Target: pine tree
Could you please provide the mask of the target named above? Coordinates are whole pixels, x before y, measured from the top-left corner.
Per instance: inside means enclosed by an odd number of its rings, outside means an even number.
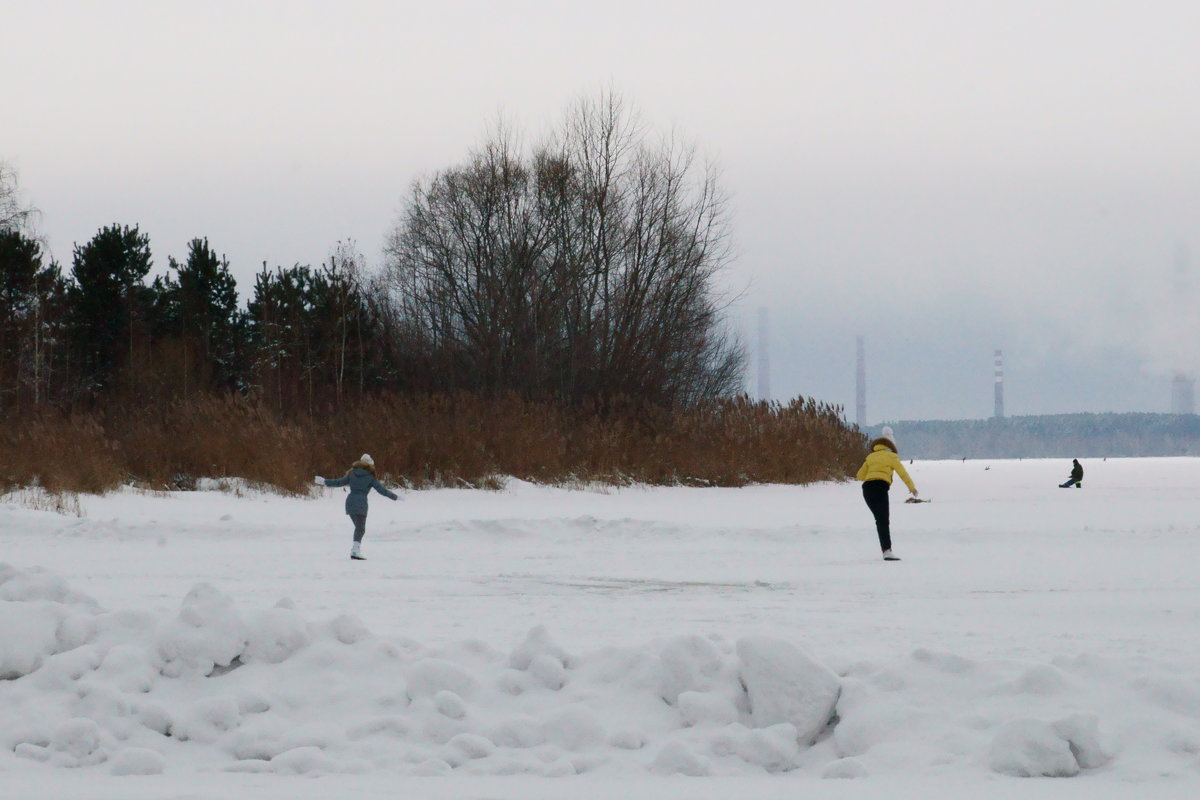
[[[310,349],[310,331],[308,327],[310,288],[313,278],[310,267],[296,265],[288,269],[279,268],[272,273],[265,267],[256,277],[254,293],[248,305],[252,359],[257,388],[279,408],[296,409],[303,394],[312,395],[311,379],[306,393],[306,366]]]
[[[147,333],[154,311],[154,290],[143,283],[152,265],[149,237],[139,232],[138,228],[114,224],[103,228],[85,245],[75,246],[70,294],[72,342],[86,380],[86,388],[92,394],[114,386],[122,370],[129,371],[136,366],[139,338]],[[143,347],[148,343],[144,337],[141,341]]]
[[[218,257],[204,238],[190,241],[187,261],[181,265],[171,257],[168,265],[176,274],[176,278],[155,279],[156,293],[159,299],[158,323],[164,335],[176,338],[180,344],[185,392],[215,388],[230,390],[242,387],[247,330],[245,315],[239,310],[236,284],[226,259]]]
[[[379,330],[379,313],[369,305],[357,272],[335,256],[327,267],[317,270],[299,265],[271,272],[265,268],[258,274],[248,312],[256,388],[282,409],[313,408],[321,401],[341,402],[349,392],[358,397],[368,388],[381,385],[384,363],[374,346]]]

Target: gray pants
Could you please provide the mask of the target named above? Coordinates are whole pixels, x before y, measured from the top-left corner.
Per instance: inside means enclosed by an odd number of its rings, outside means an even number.
[[[367,514],[351,514],[350,517],[354,524],[354,542],[360,543],[365,535],[365,526]]]

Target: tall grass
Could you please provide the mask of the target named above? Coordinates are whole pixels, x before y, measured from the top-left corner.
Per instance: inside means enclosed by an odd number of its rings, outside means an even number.
[[[128,483],[155,488],[185,487],[198,478],[239,477],[290,492],[305,492],[314,474],[339,475],[363,452],[372,453],[382,476],[413,486],[493,485],[497,475],[510,475],[538,483],[595,482],[737,486],[760,482],[803,483],[848,477],[857,466],[864,448],[864,436],[844,424],[838,409],[807,398],[784,405],[730,398],[675,412],[619,403],[603,408],[575,408],[511,396],[485,399],[471,395],[416,397],[379,397],[323,414],[287,417],[237,397],[205,397],[137,411],[26,415],[0,422],[0,488],[40,485],[51,491],[101,492]]]

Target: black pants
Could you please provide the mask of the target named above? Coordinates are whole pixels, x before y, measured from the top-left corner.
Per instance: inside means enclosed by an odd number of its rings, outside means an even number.
[[[880,545],[883,551],[891,550],[889,499],[888,493],[891,485],[885,480],[871,480],[863,482],[862,487],[864,500],[874,516]]]
[[[366,514],[351,514],[350,517],[354,525],[354,542],[361,543],[365,534]]]

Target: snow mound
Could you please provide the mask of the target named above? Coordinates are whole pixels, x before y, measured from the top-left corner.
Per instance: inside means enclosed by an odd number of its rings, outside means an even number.
[[[788,642],[756,636],[735,641],[689,635],[586,654],[569,653],[541,625],[534,628],[507,654],[473,640],[437,649],[379,639],[351,616],[313,622],[284,599],[271,608],[248,610],[212,584],[196,584],[171,615],[105,610],[49,572],[0,566],[0,672],[0,752],[55,767],[104,767],[114,775],[155,775],[184,762],[234,772],[313,775],[399,769],[412,775],[469,774],[571,775],[598,771],[696,775],[762,774],[796,769],[802,754],[832,718],[840,683],[835,675]]]
[[[311,775],[381,771],[418,775],[574,775],[591,773],[708,776],[763,775],[799,771],[830,780],[960,768],[1017,777],[1069,777],[1099,770],[1165,771],[1193,762],[1200,749],[1195,729],[1200,681],[1193,673],[1081,657],[1049,663],[973,660],[922,648],[897,661],[853,663],[836,674],[789,641],[766,637],[675,636],[632,646],[569,653],[542,625],[517,638],[508,653],[475,640],[434,647],[377,637],[352,615],[312,620],[285,599],[268,608],[246,609],[212,584],[194,585],[173,614],[104,609],[50,572],[0,565],[0,768],[100,768],[114,775],[153,775],[186,767],[244,773]]]
[[[1128,731],[1125,749],[1141,751],[1136,761],[1152,764],[1161,755],[1146,733],[1169,727],[1170,719],[1151,703],[1138,702],[1147,682],[1129,679],[1115,663],[1099,672],[1086,658],[1044,665],[1013,661],[973,661],[918,648],[907,661],[896,664],[861,663],[853,665],[841,679],[842,693],[837,706],[838,719],[831,738],[834,754],[843,761],[825,764],[824,777],[854,777],[939,769],[950,763],[982,763],[996,773],[1016,777],[1069,777],[1112,766],[1119,752],[1110,728],[1118,725]],[[1097,713],[1079,711],[1093,707]]]

